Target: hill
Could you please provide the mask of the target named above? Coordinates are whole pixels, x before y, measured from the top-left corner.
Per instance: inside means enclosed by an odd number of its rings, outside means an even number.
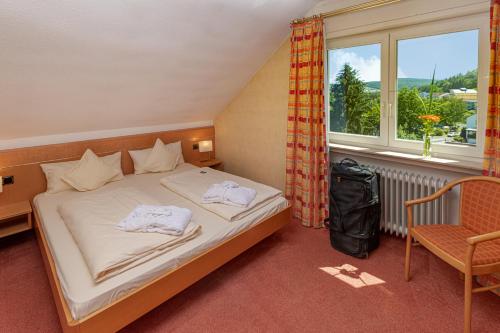
[[[405,87],[411,88],[415,87],[419,87],[429,85],[431,81],[430,79],[408,78],[400,78],[402,79],[398,79],[398,89]],[[367,87],[373,89],[380,89],[380,82],[378,81],[369,81],[371,82],[366,82]]]

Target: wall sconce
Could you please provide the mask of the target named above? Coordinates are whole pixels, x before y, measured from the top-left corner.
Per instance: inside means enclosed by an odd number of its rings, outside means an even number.
[[[205,141],[200,141],[198,142],[199,148],[199,152],[201,153],[208,152],[208,159],[206,160],[210,160],[211,158],[211,153],[213,150],[213,144],[212,140],[203,140]]]

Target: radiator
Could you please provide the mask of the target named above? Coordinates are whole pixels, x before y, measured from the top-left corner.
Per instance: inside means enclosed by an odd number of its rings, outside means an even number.
[[[425,176],[413,173],[409,173],[404,170],[382,168],[378,166],[368,165],[380,174],[380,194],[382,206],[381,229],[383,231],[403,237],[407,235],[407,216],[406,209],[404,205],[405,201],[427,196],[435,192],[447,183],[446,179]],[[440,198],[429,203],[417,205],[413,207],[414,225],[433,224],[444,224],[446,220],[447,208],[447,199],[445,195]]]

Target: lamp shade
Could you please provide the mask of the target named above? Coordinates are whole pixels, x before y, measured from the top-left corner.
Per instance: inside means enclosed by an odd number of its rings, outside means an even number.
[[[213,151],[213,145],[212,140],[206,140],[204,141],[200,141],[198,142],[199,146],[199,152],[209,152]]]

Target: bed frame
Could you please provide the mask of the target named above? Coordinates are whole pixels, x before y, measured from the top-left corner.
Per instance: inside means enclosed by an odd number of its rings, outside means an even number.
[[[33,209],[35,218],[34,227],[56,306],[62,329],[65,333],[104,332],[115,332],[132,322],[174,296],[254,245],[280,229],[290,222],[290,207],[260,222],[255,226],[236,235],[194,258],[175,269],[165,273],[110,304],[78,320],[73,319],[63,294],[56,270],[55,263],[42,227],[37,210]],[[87,147],[92,149],[99,155],[105,155],[122,150],[122,167],[125,174],[133,173],[133,164],[126,150],[139,149],[152,146],[156,138],[160,137],[166,143],[181,140],[185,162],[193,162],[201,158],[198,152],[192,150],[192,144],[203,139],[214,139],[214,127],[201,128],[86,141],[19,149],[0,151],[0,174],[5,175],[16,175],[17,186],[7,187],[0,197],[0,204],[16,202],[22,200],[32,200],[35,195],[46,190],[45,178],[40,169],[39,163],[78,159]]]
[[[54,261],[45,236],[40,224],[38,214],[35,208],[35,228],[39,244],[53,294],[62,328],[65,333],[102,332],[115,332],[124,327],[185,289],[243,252],[288,224],[290,220],[290,207],[272,216],[253,227],[231,238],[187,262],[178,268],[162,275],[125,296],[79,320],[73,319],[63,295],[57,275]]]

